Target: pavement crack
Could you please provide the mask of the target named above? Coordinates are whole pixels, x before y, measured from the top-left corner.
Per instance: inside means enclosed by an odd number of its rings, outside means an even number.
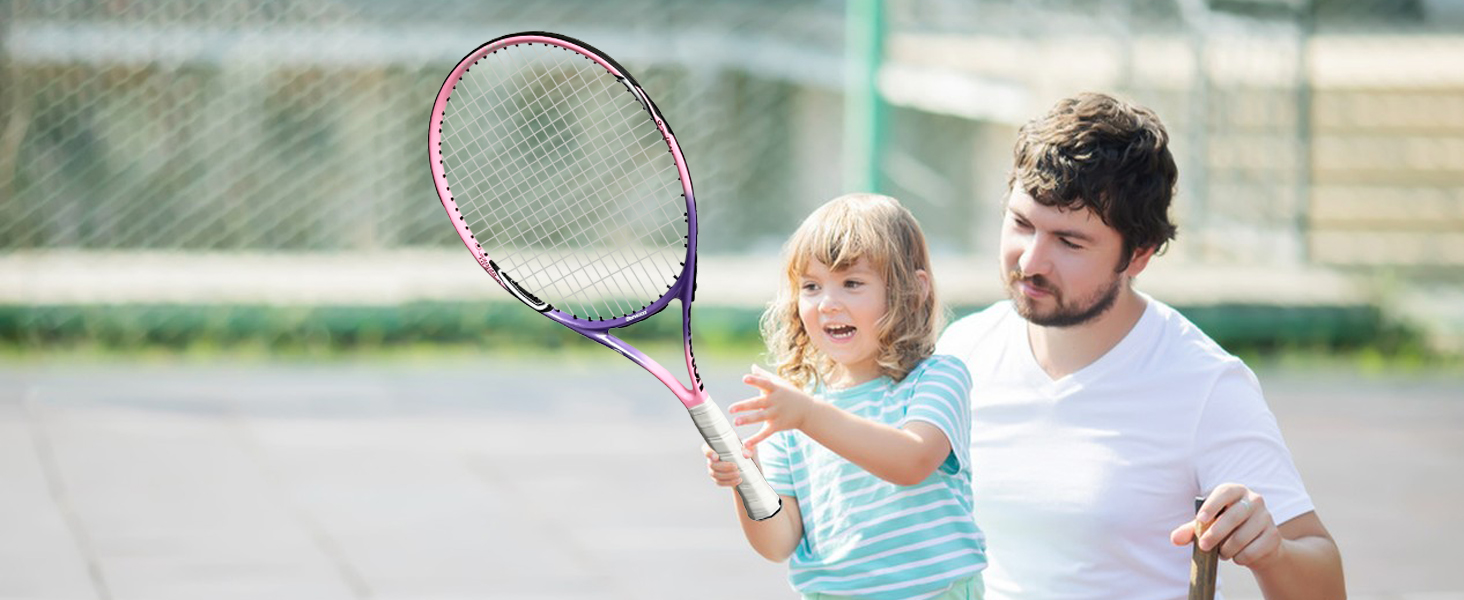
[[[50,497],[64,521],[79,552],[85,557],[88,577],[99,600],[112,600],[113,596],[109,587],[96,549],[71,499],[71,494],[65,483],[52,441],[41,416],[36,409],[35,387],[29,385],[23,395],[22,405],[36,454],[44,475]]]

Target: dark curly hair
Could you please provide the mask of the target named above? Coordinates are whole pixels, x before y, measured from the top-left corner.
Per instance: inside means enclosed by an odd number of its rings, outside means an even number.
[[[1106,224],[1121,233],[1124,252],[1116,272],[1126,270],[1136,250],[1151,248],[1161,253],[1177,232],[1168,214],[1177,179],[1177,168],[1168,147],[1169,137],[1161,121],[1151,110],[1100,93],[1084,93],[1059,101],[1048,113],[1027,123],[1019,131],[1014,151],[1014,168],[1008,177],[1008,191],[1018,185],[1039,204],[1070,210],[1092,209]]]

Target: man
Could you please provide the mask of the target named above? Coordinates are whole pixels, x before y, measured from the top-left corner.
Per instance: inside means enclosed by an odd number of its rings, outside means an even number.
[[[987,599],[1091,598],[1170,599],[1186,597],[1194,518],[1209,526],[1199,545],[1250,569],[1267,598],[1345,598],[1339,551],[1313,508],[1253,373],[1170,307],[1132,288],[1131,282],[1176,233],[1167,215],[1177,175],[1164,127],[1152,112],[1102,94],[1084,94],[1064,100],[1019,131],[1001,235],[1000,266],[1010,299],[954,323],[942,336],[937,352],[963,358],[972,373],[974,514],[988,541]],[[1193,501],[1201,494],[1209,497],[1196,518]]]

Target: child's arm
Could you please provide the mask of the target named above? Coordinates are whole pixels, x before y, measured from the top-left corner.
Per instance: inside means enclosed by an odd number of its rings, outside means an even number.
[[[816,399],[755,365],[751,374],[744,376],[743,381],[762,390],[760,397],[732,404],[728,413],[749,413],[737,417],[733,424],[764,423],[763,428],[744,442],[750,447],[778,431],[797,428],[825,447],[880,478],[898,485],[915,485],[925,480],[943,463],[952,450],[951,443],[944,432],[928,422],[915,421],[898,428],[859,417]]]
[[[737,512],[745,535],[751,546],[763,557],[774,562],[781,562],[787,559],[802,540],[803,533],[801,515],[796,498],[782,495],[782,508],[777,514],[761,521],[754,521],[748,517],[739,494],[733,494]],[[707,456],[710,475],[719,486],[732,488],[741,483],[741,478],[734,464],[720,460],[716,452],[709,447],[704,446],[704,452]],[[752,452],[744,447],[745,455],[756,460]]]

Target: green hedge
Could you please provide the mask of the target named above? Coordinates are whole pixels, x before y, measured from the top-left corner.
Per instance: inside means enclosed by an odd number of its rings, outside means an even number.
[[[137,305],[96,305],[0,306],[0,345],[15,350],[82,345],[121,349],[143,348],[185,348],[200,344],[219,346],[249,345],[270,348],[367,348],[423,344],[471,345],[487,348],[526,346],[548,351],[579,342],[577,335],[512,303],[419,302],[393,306]],[[1395,348],[1411,344],[1416,336],[1386,322],[1377,308],[1369,306],[1315,306],[1218,305],[1179,308],[1182,312],[1226,348],[1237,353],[1293,348],[1338,349],[1369,347]],[[695,307],[694,330],[699,348],[759,345],[757,308]],[[675,307],[616,334],[632,342],[675,342],[680,336],[679,311]],[[979,307],[957,307],[953,314],[965,315]]]

